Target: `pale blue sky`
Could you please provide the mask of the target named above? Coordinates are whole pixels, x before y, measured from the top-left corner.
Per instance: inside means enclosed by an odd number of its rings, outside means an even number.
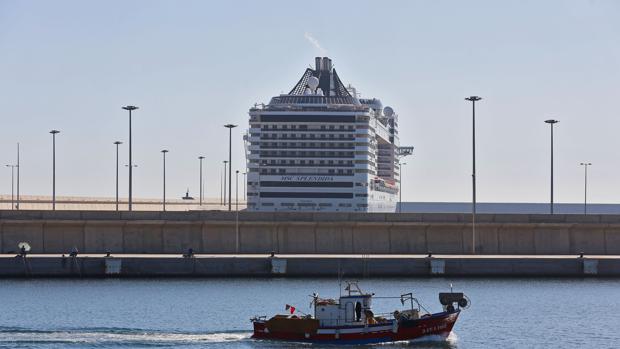
[[[343,81],[354,85],[364,97],[377,97],[400,113],[401,144],[416,146],[415,155],[409,158],[404,174],[404,199],[410,201],[467,201],[471,197],[471,107],[462,98],[475,93],[485,98],[478,107],[478,201],[547,202],[549,193],[549,127],[542,122],[550,116],[561,120],[556,129],[556,202],[579,202],[583,200],[583,171],[578,162],[591,161],[589,195],[592,202],[620,202],[620,136],[620,3],[613,1],[256,1],[0,1],[0,160],[3,165],[14,161],[15,142],[22,143],[22,194],[51,194],[51,128],[62,130],[57,137],[57,195],[114,196],[114,140],[127,141],[127,115],[120,107],[128,103],[140,106],[134,118],[135,197],[159,197],[161,192],[161,149],[168,148],[168,197],[180,197],[188,186],[197,197],[198,183],[198,155],[206,155],[207,197],[218,197],[221,163],[226,157],[227,135],[222,125],[231,121],[242,126],[235,130],[234,167],[243,170],[242,132],[247,126],[247,110],[254,102],[267,102],[271,96],[288,91],[321,51],[305,37],[308,32],[331,57]],[[0,192],[10,192],[10,170],[1,171]],[[120,195],[127,195],[127,172],[122,167]],[[122,164],[127,162],[127,144],[121,146]]]

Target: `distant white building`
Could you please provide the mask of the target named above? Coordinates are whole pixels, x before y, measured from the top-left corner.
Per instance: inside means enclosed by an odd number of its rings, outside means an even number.
[[[249,110],[250,126],[247,142],[248,171],[247,182],[248,211],[349,211],[394,212],[398,201],[399,185],[399,155],[406,155],[412,151],[412,147],[399,148],[398,128],[398,117],[390,107],[383,108],[380,99],[360,99],[352,86],[345,87],[332,65],[331,59],[318,56],[315,60],[315,69],[308,68],[290,92],[272,98],[268,105],[257,105]]]

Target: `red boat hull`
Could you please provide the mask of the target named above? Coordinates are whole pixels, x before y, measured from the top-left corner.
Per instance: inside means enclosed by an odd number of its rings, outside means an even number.
[[[348,326],[320,328],[314,333],[302,333],[290,331],[269,331],[264,321],[253,321],[254,331],[252,338],[270,340],[278,340],[317,343],[342,344],[364,344],[403,341],[409,341],[428,336],[438,336],[447,337],[451,331],[461,310],[456,310],[452,312],[444,312],[414,320],[392,320],[386,323],[361,326]]]

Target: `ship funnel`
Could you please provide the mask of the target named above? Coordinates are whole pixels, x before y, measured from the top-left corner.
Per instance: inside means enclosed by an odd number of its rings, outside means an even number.
[[[331,60],[327,57],[323,57],[322,60],[322,70],[325,71],[331,71]]]
[[[316,72],[321,71],[321,61],[322,63],[321,57],[316,57],[315,60],[315,70],[318,71]]]

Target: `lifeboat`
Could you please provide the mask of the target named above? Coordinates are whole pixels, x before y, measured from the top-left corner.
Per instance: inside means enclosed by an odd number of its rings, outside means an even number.
[[[350,344],[354,345],[416,340],[428,336],[441,337],[446,338],[452,330],[462,309],[468,308],[471,302],[463,293],[453,292],[439,293],[439,300],[444,310],[437,313],[429,313],[410,292],[394,297],[374,297],[374,294],[363,292],[356,282],[347,282],[346,294],[337,299],[322,298],[313,293],[311,306],[314,314],[306,314],[287,304],[288,314],[276,315],[268,319],[264,316],[257,316],[251,319],[253,326],[252,338],[262,340],[273,340],[330,344]],[[372,298],[392,298],[399,299],[402,306],[409,305],[406,308],[383,314],[375,314],[372,309]]]

